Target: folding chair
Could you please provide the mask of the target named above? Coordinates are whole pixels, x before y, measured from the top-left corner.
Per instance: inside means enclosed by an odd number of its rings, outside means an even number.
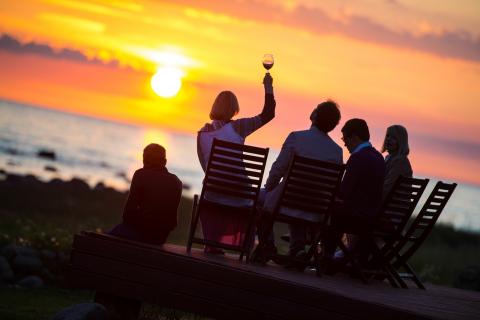
[[[240,252],[240,261],[245,254],[247,261],[252,244],[250,240],[254,238],[254,228],[256,207],[269,149],[245,145],[214,139],[200,197],[194,196],[190,229],[186,252],[191,252],[192,243],[197,243],[219,248]],[[209,239],[196,237],[195,233],[199,219],[207,210],[221,211],[227,220],[229,215],[244,215],[247,222],[244,239],[240,245],[228,244]]]
[[[388,249],[392,247],[401,237],[401,233],[411,216],[430,179],[425,179],[409,178],[401,176],[397,180],[394,186],[385,199],[378,214],[373,224],[373,228],[368,239],[364,239],[369,246],[370,256],[368,260],[367,266],[362,266],[359,260],[351,254],[341,240],[338,244],[348,261],[364,283],[367,283],[366,273],[376,275],[383,274],[388,280],[392,286],[398,287],[395,274],[386,260]],[[348,229],[344,231],[350,233]]]
[[[272,232],[275,221],[290,224],[303,224],[317,231],[312,242],[305,258],[300,260],[293,257],[278,254],[268,257],[278,261],[287,261],[295,263],[298,269],[303,271],[316,251],[319,242],[320,232],[326,224],[333,208],[336,193],[338,190],[345,168],[344,164],[337,164],[304,157],[298,155],[294,155],[291,160],[281,193],[273,212],[262,212],[262,217],[265,221],[264,230],[260,236],[258,248],[254,252],[259,255],[263,253],[266,246],[267,240]],[[263,259],[254,256],[255,261]]]
[[[396,279],[403,288],[408,288],[407,284],[402,279],[412,279],[419,289],[426,289],[412,268],[407,262],[410,257],[415,253],[422,244],[433,229],[435,224],[454,191],[457,185],[456,183],[449,184],[438,181],[422,208],[408,229],[400,239],[392,247],[386,259],[391,266],[391,270],[396,273]],[[405,272],[399,272],[400,269],[404,269]]]

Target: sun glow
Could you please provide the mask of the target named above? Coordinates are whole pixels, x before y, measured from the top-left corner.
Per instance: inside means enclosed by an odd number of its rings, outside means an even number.
[[[152,76],[151,81],[151,86],[154,92],[158,95],[164,98],[169,98],[175,96],[179,91],[181,89],[183,72],[175,67],[163,67],[158,69],[156,73]]]

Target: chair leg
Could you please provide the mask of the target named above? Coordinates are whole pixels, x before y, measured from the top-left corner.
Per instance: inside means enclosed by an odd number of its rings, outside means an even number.
[[[412,279],[415,283],[419,289],[427,290],[426,289],[425,287],[418,277],[411,266],[407,263],[405,263],[404,266],[407,271],[411,274],[412,278]]]
[[[401,277],[395,269],[394,267],[389,264],[386,264],[386,267],[389,275],[390,274],[392,276],[403,289],[408,289],[408,287]]]
[[[392,277],[392,274],[388,269],[387,267],[383,267],[383,271],[385,272],[385,276],[389,282],[391,286],[395,288],[399,288],[399,286],[393,275]]]
[[[243,250],[240,256],[240,261],[242,261],[243,257],[244,255],[246,259],[246,263],[249,263],[250,253],[253,245],[252,240],[254,237],[255,227],[254,229],[255,219],[255,210],[253,210],[252,214],[251,212],[251,217],[249,222],[247,228],[245,235],[243,246]]]
[[[198,195],[194,195],[193,205],[192,210],[191,221],[190,226],[189,235],[187,243],[187,252],[190,253],[192,245],[193,239],[198,221],[199,216],[198,211]]]

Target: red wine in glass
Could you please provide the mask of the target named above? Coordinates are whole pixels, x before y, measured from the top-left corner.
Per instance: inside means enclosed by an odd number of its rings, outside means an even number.
[[[264,67],[267,71],[268,74],[268,70],[269,70],[273,67],[274,63],[274,61],[273,54],[265,54],[263,57],[262,63]]]

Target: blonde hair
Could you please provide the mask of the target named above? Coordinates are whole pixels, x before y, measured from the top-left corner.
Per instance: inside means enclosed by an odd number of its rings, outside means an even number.
[[[218,94],[212,106],[210,113],[210,120],[222,120],[227,121],[231,119],[235,115],[239,112],[239,106],[238,101],[234,93],[230,91],[223,91]]]
[[[406,128],[401,125],[393,125],[389,127],[388,126],[386,133],[382,148],[382,152],[386,151],[385,143],[387,134],[394,138],[397,142],[398,147],[398,151],[397,154],[407,156],[409,153],[408,134]]]

